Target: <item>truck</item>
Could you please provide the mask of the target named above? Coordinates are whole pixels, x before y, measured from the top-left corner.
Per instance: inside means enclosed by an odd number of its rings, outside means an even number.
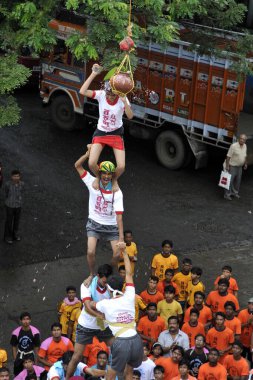
[[[236,73],[230,69],[234,59],[228,54],[226,58],[214,58],[206,55],[202,56],[192,49],[190,42],[185,41],[181,38],[170,43],[165,49],[153,42],[145,43],[138,43],[137,48],[138,65],[134,73],[135,87],[130,99],[134,114],[134,118],[130,122],[125,119],[130,135],[142,139],[152,139],[155,144],[156,155],[161,164],[172,170],[176,170],[186,166],[195,158],[195,168],[203,167],[207,164],[208,152],[208,146],[212,146],[226,151],[237,138],[239,116],[243,106],[245,94],[245,82],[238,81]],[[85,98],[79,94],[80,87],[90,72],[94,62],[90,61],[85,62],[76,60],[67,47],[64,42],[70,34],[77,30],[83,31],[83,21],[74,19],[65,21],[64,17],[51,20],[49,25],[57,33],[57,43],[52,52],[42,59],[41,65],[42,69],[40,87],[40,93],[43,103],[50,106],[52,119],[56,126],[69,131],[75,128],[78,114],[85,116],[86,121],[91,120],[95,121],[98,117],[98,103],[92,99]],[[99,76],[93,81],[91,89],[100,89],[104,74]],[[253,155],[249,158],[249,163],[253,162]],[[180,36],[184,36],[183,29]]]

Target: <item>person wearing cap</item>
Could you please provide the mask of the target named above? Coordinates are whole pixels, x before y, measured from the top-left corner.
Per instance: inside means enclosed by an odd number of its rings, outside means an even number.
[[[135,315],[135,290],[131,268],[131,264],[125,248],[127,244],[120,242],[118,246],[123,255],[126,274],[126,284],[124,294],[122,291],[124,281],[119,275],[115,275],[108,279],[107,286],[111,293],[112,298],[103,300],[98,302],[90,301],[90,307],[105,315],[105,320],[108,324],[115,338],[111,348],[112,359],[110,368],[106,376],[106,380],[115,380],[117,373],[122,374],[124,373],[126,380],[132,379],[133,373],[133,368],[137,368],[141,365],[143,358],[143,344],[141,339],[136,330]]]
[[[85,185],[86,185],[89,191],[89,212],[88,221],[86,226],[87,232],[87,260],[90,273],[90,276],[93,277],[95,273],[95,259],[97,242],[102,238],[110,242],[113,254],[112,263],[116,268],[119,258],[119,252],[117,248],[118,241],[124,242],[123,223],[122,215],[124,210],[123,205],[123,195],[121,190],[112,193],[112,176],[115,171],[115,167],[113,163],[109,161],[101,162],[99,166],[99,188],[95,189],[92,185],[95,179],[89,172],[84,169],[83,164],[89,157],[91,149],[91,145],[87,145],[88,151],[75,162],[75,167]]]
[[[96,181],[94,181],[93,186],[95,189],[99,189],[99,174],[97,164],[100,155],[105,145],[110,146],[113,150],[117,164],[117,168],[114,174],[113,181],[113,191],[118,191],[117,179],[122,175],[125,169],[125,151],[123,137],[124,128],[122,119],[125,112],[128,119],[133,119],[133,113],[129,101],[126,96],[124,97],[119,96],[112,91],[109,82],[105,82],[105,90],[97,90],[95,91],[89,90],[90,85],[97,75],[98,75],[104,70],[100,65],[94,64],[92,68],[92,72],[83,84],[80,90],[80,94],[98,101],[99,105],[99,116],[97,128],[93,136],[91,152],[89,159],[89,164],[90,170],[96,175]]]
[[[251,349],[251,337],[253,333],[253,297],[252,297],[248,299],[248,307],[244,309],[241,310],[238,316],[238,318],[241,322],[241,328],[242,328],[241,332],[240,341],[241,341],[243,345],[243,349],[242,356],[249,360],[252,368],[252,366],[253,342],[252,343],[252,352]]]

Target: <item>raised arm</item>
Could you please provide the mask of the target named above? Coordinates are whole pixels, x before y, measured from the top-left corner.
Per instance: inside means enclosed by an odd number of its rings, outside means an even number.
[[[119,242],[117,245],[119,250],[121,251],[123,256],[125,269],[126,273],[126,283],[133,283],[133,277],[132,273],[131,264],[129,257],[125,249],[126,248],[126,244],[122,242]]]
[[[103,69],[100,65],[96,64],[95,63],[92,67],[92,72],[90,75],[83,84],[79,92],[80,92],[80,94],[91,98],[93,95],[93,91],[91,90],[89,90],[90,85],[96,76],[100,74],[103,70]]]
[[[86,153],[78,159],[75,163],[75,167],[80,176],[82,176],[85,171],[85,169],[83,167],[84,162],[88,160],[90,152],[91,146],[91,144],[89,144],[88,146],[87,144],[87,149],[88,149]]]

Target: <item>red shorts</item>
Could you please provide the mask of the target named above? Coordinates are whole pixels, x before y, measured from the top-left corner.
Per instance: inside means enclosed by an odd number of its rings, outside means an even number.
[[[109,147],[114,148],[120,150],[125,150],[124,145],[124,141],[122,137],[118,135],[110,135],[106,136],[95,136],[92,141],[92,144],[100,144],[104,147],[106,145],[111,146]]]

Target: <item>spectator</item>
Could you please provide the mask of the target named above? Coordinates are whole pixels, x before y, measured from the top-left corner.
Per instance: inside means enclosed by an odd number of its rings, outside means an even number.
[[[7,365],[7,359],[8,361],[7,351],[3,349],[0,348],[0,368],[8,366]]]
[[[159,280],[164,280],[165,276],[165,273],[166,269],[174,269],[176,272],[178,269],[178,261],[177,256],[172,253],[173,246],[173,242],[170,240],[164,240],[162,243],[162,252],[154,255],[152,261],[151,268],[152,266],[152,275],[158,276]]]
[[[186,333],[188,335],[190,347],[193,347],[195,343],[195,337],[199,334],[205,335],[205,332],[204,325],[198,321],[199,315],[199,311],[196,309],[192,308],[190,312],[190,318],[189,322],[184,323],[182,327],[182,331]]]
[[[62,327],[60,323],[57,322],[52,324],[51,329],[52,336],[43,341],[39,350],[38,355],[39,362],[42,363],[47,371],[62,357],[65,352],[69,351],[73,351],[74,349],[72,342],[68,338],[61,335],[62,331]]]
[[[227,371],[228,376],[228,380],[247,380],[249,375],[249,365],[246,359],[241,356],[243,350],[243,346],[240,341],[235,341],[232,346],[232,355],[227,355],[225,359],[223,364]]]
[[[214,290],[217,290],[218,288],[218,283],[221,278],[225,278],[229,280],[229,285],[228,292],[234,294],[238,299],[238,289],[239,291],[238,285],[236,279],[232,277],[232,268],[230,265],[226,265],[222,267],[222,274],[216,278],[215,282],[214,283],[215,287]]]
[[[147,289],[141,292],[140,295],[140,296],[142,299],[146,304],[146,305],[152,302],[157,304],[160,301],[164,299],[164,297],[162,293],[158,291],[157,290],[157,285],[159,280],[157,276],[150,276],[149,281],[148,279]]]
[[[157,340],[161,332],[165,330],[166,329],[164,319],[157,315],[157,307],[156,303],[149,303],[147,306],[147,316],[142,317],[139,321],[137,328],[137,330],[143,340],[149,343],[149,347],[151,347]]]
[[[187,296],[187,302],[188,306],[193,306],[194,304],[194,295],[196,291],[200,291],[204,293],[205,291],[205,287],[203,283],[200,280],[202,273],[202,269],[198,267],[193,267],[191,270],[191,279],[188,283],[186,290]]]
[[[133,374],[132,379],[135,380],[140,380],[141,378],[141,372],[137,370],[133,370]]]
[[[154,369],[155,365],[153,361],[152,360],[148,358],[148,356],[150,352],[148,343],[143,343],[143,360],[140,366],[134,369],[140,371],[141,375],[141,380],[153,380],[154,378]]]
[[[200,366],[208,361],[208,357],[207,355],[209,351],[205,348],[205,339],[204,335],[199,334],[195,336],[195,346],[186,351],[185,355],[185,359],[189,361],[190,367],[190,374],[195,377],[198,377],[199,370]]]
[[[231,175],[231,180],[229,190],[225,190],[224,197],[227,200],[232,200],[232,197],[240,198],[239,193],[240,186],[241,182],[242,172],[242,168],[247,169],[247,144],[246,146],[247,136],[244,134],[240,134],[238,142],[232,144],[229,149],[227,155],[225,162],[225,168]]]
[[[157,359],[163,356],[163,350],[162,345],[158,342],[157,342],[153,344],[151,351],[150,356],[149,356],[151,360],[153,360],[155,363]]]
[[[157,311],[159,315],[163,318],[165,322],[167,328],[167,322],[169,317],[173,316],[177,316],[180,322],[182,321],[183,312],[180,303],[174,299],[175,297],[175,288],[170,285],[165,288],[165,299],[159,302],[158,301]]]
[[[179,375],[173,378],[172,380],[195,380],[197,379],[189,374],[190,370],[190,368],[189,364],[186,360],[182,359],[179,363],[178,367],[179,369]]]
[[[107,346],[105,342],[102,341],[100,342],[97,337],[93,337],[93,340],[91,344],[87,344],[85,347],[83,354],[84,359],[84,363],[88,365],[88,367],[90,367],[94,366],[97,362],[97,357],[98,353],[102,351],[107,353],[108,356],[109,352],[109,351]]]
[[[241,332],[241,321],[235,316],[236,308],[235,304],[231,301],[227,301],[224,305],[225,311],[225,318],[226,316],[225,322],[225,326],[229,328],[233,331],[235,340],[240,340]]]
[[[61,360],[55,362],[51,367],[48,373],[48,375],[47,380],[51,380],[55,379],[60,380],[65,380],[66,373],[67,367],[73,355],[73,351],[66,351],[63,355],[61,359]],[[90,368],[85,364],[81,362],[78,364],[74,374],[74,376],[81,376],[81,374],[86,374],[94,376],[104,376],[106,371]]]
[[[205,298],[205,294],[202,292],[197,291],[194,295],[194,303],[193,308],[198,310],[199,312],[199,317],[198,321],[204,325],[206,331],[208,330],[211,325],[212,321],[212,313],[209,307],[205,306],[204,303]],[[189,322],[190,318],[190,311],[193,307],[189,307],[186,311],[184,317],[184,323]]]
[[[187,258],[184,258],[182,262],[182,268],[180,272],[176,273],[174,277],[173,276],[173,280],[177,285],[179,289],[179,294],[178,301],[181,305],[183,310],[185,309],[185,306],[187,298],[187,292],[186,292],[188,285],[188,283],[191,279],[191,274],[190,272],[192,267],[192,263],[191,259]]]
[[[159,291],[164,295],[164,290],[166,286],[171,285],[175,288],[175,299],[177,299],[179,294],[179,289],[177,285],[172,279],[174,276],[174,270],[172,269],[166,269],[165,274],[165,279],[158,282],[157,289]]]
[[[3,367],[1,368],[0,369],[0,380],[10,380],[10,372],[8,368],[7,367]]]
[[[168,330],[166,330],[160,333],[158,340],[158,342],[162,345],[164,353],[164,357],[168,357],[172,355],[172,351],[174,347],[178,345],[182,346],[184,350],[190,349],[189,348],[189,339],[187,335],[179,329],[179,321],[178,317],[174,316],[171,316],[168,320]]]
[[[218,364],[219,356],[219,351],[215,348],[211,348],[209,353],[208,356],[208,362],[200,366],[198,377],[198,380],[208,380],[212,379],[219,380],[227,380],[227,372],[224,366],[219,363]]]
[[[228,354],[232,347],[233,341],[234,343],[234,336],[233,331],[225,326],[225,314],[221,312],[217,312],[216,314],[215,323],[215,327],[211,328],[207,333],[206,338],[206,346],[208,349],[213,348],[215,348],[219,350],[219,361],[222,365],[227,354]]]
[[[75,308],[72,312],[70,316],[69,322],[68,325],[68,331],[67,336],[72,342],[73,344],[76,340],[76,330],[78,322],[79,317],[81,313],[82,308]]]
[[[133,242],[133,235],[131,230],[128,230],[124,231],[124,240],[126,244],[126,251],[128,255],[131,262],[131,267],[133,275],[134,274],[135,268],[135,264],[137,261],[137,256],[138,252],[137,248],[136,243]],[[122,255],[120,255],[119,264],[117,265],[121,266],[124,260]]]
[[[170,380],[175,377],[179,375],[179,371],[178,366],[179,363],[182,359],[184,355],[184,351],[183,347],[175,345],[174,345],[172,349],[172,356],[170,357],[162,357],[158,359],[157,358],[156,365],[161,365],[164,369],[165,370],[164,375],[164,380]]]
[[[11,173],[11,180],[5,183],[5,199],[6,217],[4,234],[4,238],[5,242],[9,244],[13,244],[13,241],[20,241],[21,239],[19,233],[19,226],[21,211],[23,200],[24,183],[21,179],[21,174],[19,170],[13,170]]]
[[[236,310],[239,311],[239,304],[237,299],[233,294],[229,293],[228,294],[229,280],[225,278],[223,278],[218,281],[218,290],[216,291],[211,291],[208,295],[207,299],[206,300],[206,305],[210,307],[214,318],[215,318],[215,313],[220,312],[225,312],[225,310],[224,306],[227,301],[231,301],[235,303],[236,307]]]
[[[34,375],[36,379],[40,377],[43,372],[45,372],[45,369],[39,366],[35,365],[33,356],[31,356],[27,355],[23,360],[23,365],[24,369],[13,379],[16,380],[26,380],[27,375],[28,376],[30,377]]]
[[[109,367],[108,362],[109,357],[108,354],[108,348],[107,351],[104,351],[102,350],[97,353],[96,364],[91,367],[92,368],[100,370],[107,371]],[[115,380],[118,380],[117,376]]]
[[[76,288],[73,286],[68,286],[66,289],[67,296],[64,299],[60,305],[59,308],[58,312],[60,324],[62,325],[62,336],[67,336],[68,332],[68,327],[69,321],[71,314],[74,309],[80,309],[82,305],[81,301],[76,297]]]
[[[23,360],[26,355],[33,355],[33,359],[35,360],[35,353],[37,355],[40,344],[40,334],[39,330],[35,327],[31,325],[31,315],[27,312],[22,312],[20,318],[21,326],[15,329],[12,333],[10,343],[12,347],[12,350],[14,362],[14,375],[17,376],[23,369]]]
[[[250,362],[252,367],[252,360],[251,347],[251,338],[253,330],[253,297],[251,297],[248,301],[248,307],[240,311],[238,318],[241,322],[241,326],[242,330],[241,333],[241,337],[240,339],[243,345],[243,351],[242,356],[244,356]]]
[[[156,365],[154,369],[154,379],[157,380],[164,380],[164,375],[165,377],[164,373],[165,373],[164,367],[163,367],[160,365]]]

